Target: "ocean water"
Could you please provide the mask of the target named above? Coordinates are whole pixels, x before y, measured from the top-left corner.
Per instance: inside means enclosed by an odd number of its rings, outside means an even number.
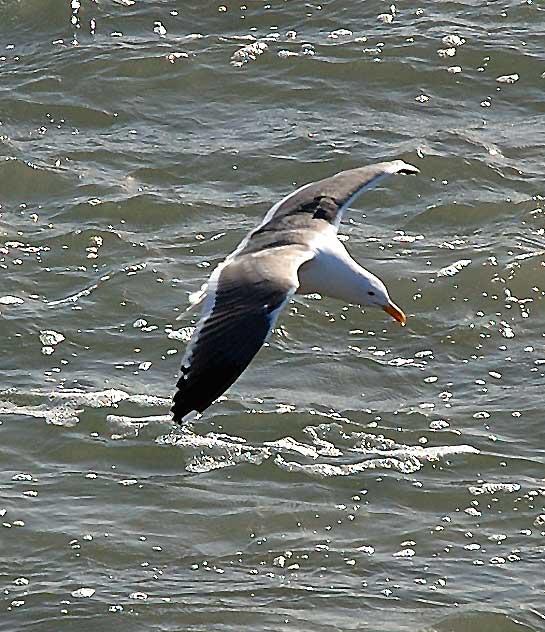
[[[239,630],[413,632],[536,632],[545,629],[545,433],[543,426],[545,363],[544,9],[540,2],[351,2],[347,0],[239,2],[1,0],[0,7],[0,378],[0,630],[4,632]],[[384,315],[323,297],[299,297],[286,308],[270,340],[236,384],[198,420],[179,429],[167,414],[195,313],[185,314],[189,296],[276,201],[298,186],[346,169],[397,157],[417,165],[420,176],[391,178],[359,199],[347,213],[340,232],[353,257],[384,280],[409,319],[404,329]]]

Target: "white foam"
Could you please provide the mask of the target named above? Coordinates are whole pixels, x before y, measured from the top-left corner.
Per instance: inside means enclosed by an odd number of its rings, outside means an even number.
[[[40,342],[45,346],[54,346],[65,340],[65,336],[61,333],[53,330],[41,330],[39,336]]]
[[[0,414],[11,414],[45,419],[46,423],[64,426],[73,426],[79,422],[79,418],[78,413],[83,411],[80,409],[76,409],[66,405],[54,406],[43,404],[36,406],[25,405],[20,406],[8,401],[0,401]]]
[[[71,596],[75,598],[87,598],[91,597],[95,594],[96,590],[92,588],[84,587],[78,589],[71,592]]]
[[[0,296],[0,305],[18,305],[24,303],[24,300],[19,297],[14,296],[10,295]]]
[[[465,267],[471,264],[472,260],[468,259],[463,259],[456,262],[437,271],[437,276],[454,276],[459,272]]]
[[[132,395],[122,390],[114,389],[86,392],[79,389],[44,392],[40,390],[20,391],[11,389],[0,394],[5,399],[0,401],[0,414],[13,414],[44,419],[47,423],[66,426],[72,426],[79,422],[79,414],[86,408],[107,408],[115,406],[120,402],[127,401],[142,407],[155,407],[166,408],[170,407],[171,399],[142,394]],[[111,415],[107,420],[118,423],[122,421],[135,427],[139,422],[141,426],[150,421],[172,422],[171,415],[164,415],[149,417],[118,417]],[[28,398],[37,399],[43,403],[27,404]]]
[[[229,437],[229,440],[225,440],[223,435],[218,435],[211,433],[204,435],[199,435],[184,427],[181,434],[174,433],[158,437],[155,442],[164,445],[172,445],[177,447],[194,448],[199,451],[186,462],[186,470],[195,473],[201,473],[245,463],[259,464],[271,457],[271,450],[265,447],[256,447],[247,445],[244,439],[237,437]],[[208,453],[203,453],[204,449]]]
[[[303,430],[312,440],[312,444],[300,442],[288,436],[258,445],[250,445],[241,437],[212,433],[201,436],[188,427],[181,428],[181,433],[176,432],[156,438],[156,443],[188,449],[193,452],[186,463],[186,470],[194,473],[211,471],[243,463],[259,464],[273,457],[277,466],[288,471],[305,473],[312,476],[324,477],[353,475],[368,469],[392,469],[406,474],[418,471],[428,462],[436,461],[448,456],[458,454],[478,454],[478,450],[468,445],[427,447],[400,445],[388,438],[360,432],[345,433],[341,425],[334,423],[308,427]],[[321,457],[326,456],[335,458],[351,456],[355,453],[366,456],[363,460],[347,463],[323,463],[315,462]],[[286,460],[286,453],[297,454],[307,460],[312,459],[312,463],[302,463]],[[324,440],[325,435],[333,441]]]
[[[411,446],[404,446],[391,450],[380,451],[380,457],[390,457],[398,459],[408,459],[415,458],[426,461],[437,461],[446,456],[461,454],[479,454],[479,450],[469,445],[459,445],[457,446],[441,446],[433,447]],[[354,448],[351,450],[368,454],[376,454],[378,455],[376,451],[358,448]]]
[[[303,464],[285,461],[281,455],[277,455],[275,459],[275,464],[282,469],[292,472],[299,471],[316,477],[346,476],[356,474],[368,469],[393,469],[406,474],[415,472],[421,469],[422,463],[414,457],[408,458],[401,460],[397,458],[382,458],[368,459],[358,463],[337,465],[324,463],[310,464]]]
[[[187,326],[189,327],[184,327],[176,330],[172,329],[167,331],[167,336],[169,339],[178,340],[188,343],[196,327]]]
[[[110,407],[122,401],[128,401],[143,406],[170,406],[170,399],[141,394],[132,395],[124,391],[117,389],[108,389],[100,391],[95,391],[87,392],[77,389],[72,390],[54,391],[49,393],[45,393],[40,391],[31,391],[31,395],[41,395],[45,397],[70,401],[72,403],[95,408]]]
[[[521,489],[521,485],[517,483],[494,483],[488,482],[482,484],[478,486],[469,486],[468,491],[473,495],[490,494],[494,494],[499,492],[506,493],[513,493],[518,491]]]
[[[275,452],[289,451],[298,453],[304,456],[316,459],[320,454],[318,450],[315,447],[300,443],[291,437],[282,438],[272,442],[265,442],[264,445],[270,448]]]
[[[369,458],[356,463],[340,464],[321,463],[309,464],[286,461],[279,453],[275,459],[276,466],[291,472],[301,472],[317,477],[346,476],[356,474],[369,469],[392,469],[406,474],[416,472],[422,468],[424,462],[436,461],[447,456],[461,454],[479,454],[479,450],[469,445],[459,445],[457,446],[441,446],[425,448],[418,446],[400,446],[392,450],[359,448],[349,448],[348,452],[358,452],[367,454]],[[383,438],[383,441],[397,445],[389,440]],[[353,433],[353,437],[360,433]],[[374,436],[375,441],[380,439]]]
[[[81,298],[89,295],[100,286],[97,284],[93,284],[88,287],[74,294],[59,300],[49,301],[47,303],[48,307],[52,307],[68,303],[75,303]]]

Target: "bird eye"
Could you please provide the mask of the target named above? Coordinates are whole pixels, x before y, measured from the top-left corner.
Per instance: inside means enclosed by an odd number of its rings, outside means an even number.
[[[373,291],[368,291],[368,295],[370,296],[374,296],[375,294],[375,292]]]

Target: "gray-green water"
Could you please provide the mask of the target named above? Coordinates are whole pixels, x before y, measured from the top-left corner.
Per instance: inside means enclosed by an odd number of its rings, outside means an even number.
[[[211,2],[137,1],[64,3],[59,0],[0,1],[0,347],[2,362],[0,404],[0,631],[361,630],[383,632],[514,632],[545,629],[544,274],[544,12],[541,2],[398,2],[394,16],[389,2]],[[326,299],[302,298],[287,308],[272,338],[240,380],[190,429],[176,430],[165,416],[176,378],[191,315],[176,322],[189,296],[275,201],[297,186],[347,168],[400,157],[420,167],[419,178],[394,178],[356,202],[341,230],[354,257],[384,279],[410,319],[404,330],[384,316]]]

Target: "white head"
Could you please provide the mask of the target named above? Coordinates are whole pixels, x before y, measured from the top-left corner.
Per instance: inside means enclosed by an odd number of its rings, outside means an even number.
[[[389,296],[388,290],[383,282],[376,276],[367,270],[363,269],[365,273],[362,279],[362,292],[360,304],[382,309],[404,326],[406,322],[406,317],[403,311],[393,303]]]
[[[350,256],[341,242],[335,238],[331,239],[331,234],[325,233],[317,244],[317,255],[301,265],[298,271],[299,285],[298,291],[303,294],[318,293],[350,303],[381,308],[403,325],[406,321],[406,315],[390,299],[387,288],[379,278],[355,262]]]

